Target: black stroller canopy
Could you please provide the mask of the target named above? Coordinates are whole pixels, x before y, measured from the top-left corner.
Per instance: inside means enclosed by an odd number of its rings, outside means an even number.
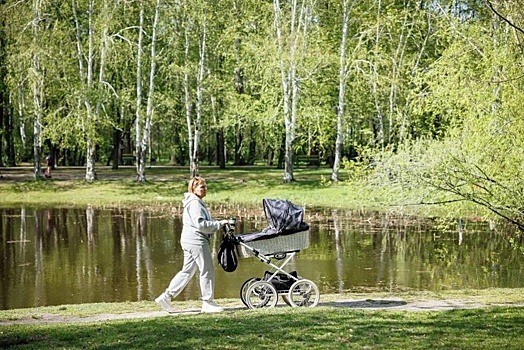
[[[263,199],[263,204],[264,210],[269,227],[265,230],[270,230],[275,231],[276,234],[287,234],[294,233],[306,230],[310,227],[307,224],[303,222],[303,209],[286,200]]]
[[[258,233],[253,233],[242,235],[241,239],[245,242],[261,239],[265,239],[280,235],[286,235],[308,230],[309,229],[309,225],[303,221],[303,209],[287,200],[271,199],[263,199],[263,206],[268,225],[265,229]]]

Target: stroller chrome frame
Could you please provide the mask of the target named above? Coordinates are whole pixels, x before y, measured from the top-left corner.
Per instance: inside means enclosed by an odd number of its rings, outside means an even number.
[[[240,296],[243,303],[248,307],[254,309],[267,307],[271,308],[277,305],[279,296],[283,299],[286,304],[293,307],[314,307],[318,304],[320,296],[319,290],[315,283],[296,274],[296,272],[288,272],[284,268],[295,256],[300,250],[287,251],[265,254],[243,242],[239,240],[238,244],[243,250],[241,256],[246,258],[246,251],[258,259],[272,268],[272,271],[266,271],[263,278],[251,278],[245,281],[241,287]],[[282,260],[280,264],[274,264],[271,259]]]
[[[250,257],[255,257],[272,268],[261,278],[252,277],[244,282],[240,291],[241,300],[246,306],[253,309],[257,308],[272,307],[277,305],[279,295],[286,304],[293,307],[314,307],[318,304],[320,297],[319,289],[315,283],[298,275],[296,271],[288,272],[284,268],[295,256],[300,250],[309,246],[309,225],[302,221],[303,215],[303,209],[286,200],[263,199],[264,210],[269,226],[260,232],[256,232],[234,236],[235,219],[231,222],[225,234],[234,244],[238,256],[243,258]],[[274,263],[273,259],[280,261],[280,263]]]

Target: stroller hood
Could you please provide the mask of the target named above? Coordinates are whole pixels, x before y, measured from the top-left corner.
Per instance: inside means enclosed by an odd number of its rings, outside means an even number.
[[[239,239],[244,242],[266,239],[281,235],[287,235],[309,230],[309,225],[303,221],[303,209],[286,200],[264,199],[263,202],[263,206],[268,225],[268,226],[260,232],[248,233],[239,236]]]
[[[265,215],[269,226],[263,230],[263,232],[270,235],[289,234],[307,230],[309,229],[309,225],[303,222],[303,209],[287,200],[264,199],[263,204]]]

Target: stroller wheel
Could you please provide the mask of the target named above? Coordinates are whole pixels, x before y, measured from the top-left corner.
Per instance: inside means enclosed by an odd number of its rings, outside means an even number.
[[[248,307],[253,309],[266,307],[270,308],[274,307],[277,303],[278,299],[278,295],[276,289],[271,283],[266,281],[261,280],[253,282],[248,288],[246,295],[246,303]]]
[[[302,279],[295,282],[291,287],[288,293],[289,303],[294,307],[314,307],[318,304],[320,296],[319,290],[315,283],[306,279]]]
[[[240,296],[241,300],[245,306],[249,307],[246,300],[247,298],[247,292],[249,287],[255,282],[261,280],[260,278],[251,278],[247,280],[243,283],[243,284],[240,291]]]

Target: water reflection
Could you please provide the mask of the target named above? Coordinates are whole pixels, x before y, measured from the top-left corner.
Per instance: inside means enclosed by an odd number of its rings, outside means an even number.
[[[181,227],[181,219],[178,214],[167,215],[143,211],[53,208],[41,210],[23,209],[0,209],[0,279],[0,309],[93,302],[152,300],[181,267],[183,256],[179,243]],[[478,289],[490,287],[524,287],[524,264],[521,251],[510,243],[514,235],[501,229],[495,230],[486,223],[473,223],[461,221],[450,225],[407,218],[369,213],[327,211],[306,213],[307,221],[311,224],[310,247],[301,251],[286,267],[315,282],[323,294],[350,290],[371,289],[391,291],[410,289],[431,290],[467,288]],[[225,273],[217,264],[217,284],[216,297],[238,297],[243,280],[253,277],[261,277],[267,265],[255,259],[241,259],[238,269],[233,273]],[[237,232],[250,232],[260,230],[266,226],[262,213],[254,214],[228,208],[213,208],[214,213],[223,217],[234,215],[239,217]],[[198,280],[194,278],[178,299],[198,299],[199,293]],[[216,234],[212,243],[216,255],[221,238]]]

